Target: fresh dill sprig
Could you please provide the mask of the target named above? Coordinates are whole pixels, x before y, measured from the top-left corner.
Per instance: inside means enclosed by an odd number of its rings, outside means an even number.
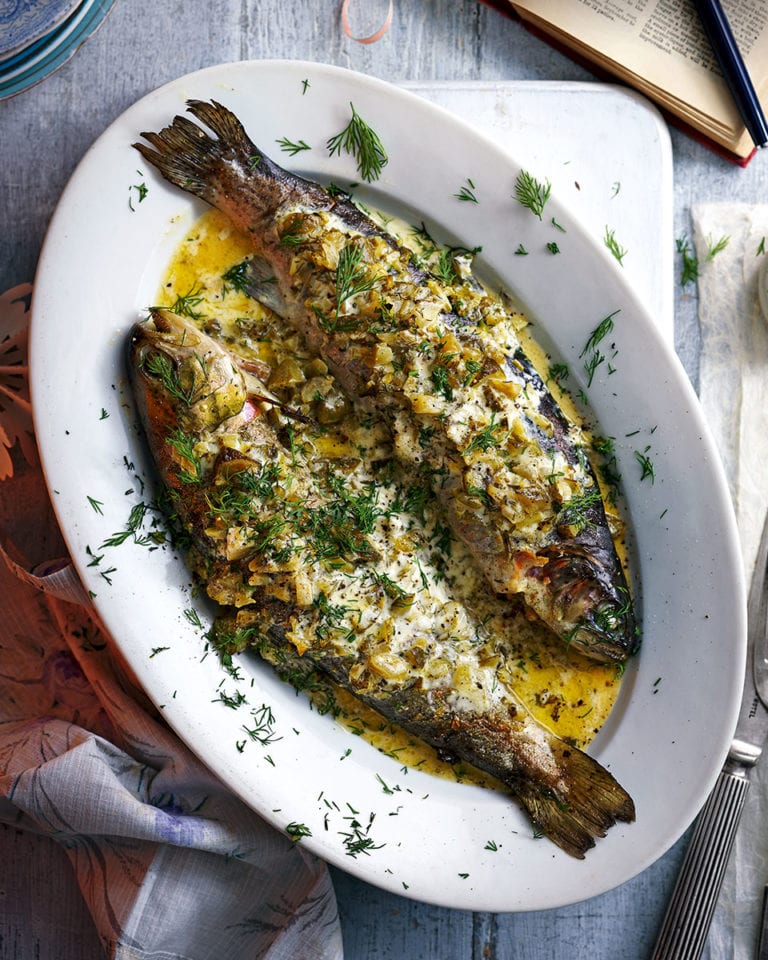
[[[443,396],[446,401],[453,401],[453,388],[448,368],[442,364],[436,363],[434,366],[430,375],[430,379],[433,385],[435,393]]]
[[[187,608],[183,610],[183,614],[186,620],[193,626],[201,629],[203,628],[203,624],[199,614],[194,608]]]
[[[271,709],[267,704],[263,704],[258,708],[254,708],[250,711],[254,719],[254,723],[252,727],[243,726],[244,731],[252,741],[259,742],[262,746],[266,746],[274,742],[281,740],[281,736],[277,735],[274,729],[275,718]]]
[[[515,255],[524,256],[528,256],[528,251],[521,242],[514,252]]]
[[[641,468],[641,481],[650,478],[652,485],[655,480],[655,469],[653,463],[647,454],[651,447],[647,445],[643,451],[634,450],[635,456]]]
[[[609,334],[614,330],[614,322],[613,318],[621,311],[617,309],[603,319],[592,332],[579,356],[584,357],[587,353],[595,350],[600,342]]]
[[[245,259],[229,268],[222,276],[223,284],[222,293],[226,296],[230,289],[240,293],[247,294],[247,290],[249,277],[249,260]]]
[[[546,382],[547,384],[551,381],[555,383],[559,386],[570,377],[570,371],[568,365],[564,363],[552,363],[549,368]]]
[[[725,249],[730,241],[730,236],[724,235],[715,241],[710,234],[706,237],[707,248],[706,261],[708,262],[714,259],[714,257]]]
[[[293,842],[298,842],[303,837],[312,836],[312,832],[310,828],[301,823],[291,822],[286,826],[285,831]]]
[[[690,250],[687,236],[684,236],[676,240],[676,244],[677,252],[682,256],[682,263],[680,279],[681,286],[685,286],[689,283],[697,280],[699,275],[699,263],[698,259]]]
[[[589,355],[584,364],[585,371],[587,375],[587,386],[591,387],[596,370],[605,360],[605,355],[598,351],[595,351]]]
[[[378,135],[367,122],[362,119],[350,101],[352,117],[348,125],[340,132],[327,141],[328,156],[340,155],[342,150],[354,157],[360,175],[367,183],[377,179],[388,162],[387,153]]]
[[[623,260],[628,251],[619,244],[615,237],[615,231],[610,229],[606,224],[604,239],[604,244],[619,263],[623,266]]]
[[[466,181],[467,186],[462,186],[459,191],[453,195],[456,199],[467,202],[472,202],[477,204],[479,202],[475,193],[475,186],[473,182],[469,177]]]
[[[194,310],[203,301],[204,297],[200,294],[199,289],[193,286],[186,294],[178,295],[176,299],[169,309],[173,313],[193,319],[202,319],[204,315]]]
[[[309,150],[312,148],[302,139],[296,142],[294,142],[284,136],[283,138],[277,139],[276,142],[281,148],[282,152],[287,152],[291,157],[303,151]]]
[[[335,295],[336,303],[334,319],[331,324],[326,324],[332,333],[339,324],[341,310],[346,302],[358,295],[372,290],[380,280],[379,275],[367,276],[363,260],[364,248],[361,243],[351,242],[344,246],[340,252],[337,263],[335,278]]]
[[[158,378],[170,396],[190,406],[193,394],[183,388],[179,374],[174,364],[166,354],[159,350],[146,356],[143,362],[143,368],[149,375]]]
[[[456,283],[458,278],[455,267],[455,262],[454,251],[447,248],[439,250],[436,260],[431,264],[430,271],[448,286]]]
[[[306,217],[301,214],[297,214],[291,221],[281,232],[279,238],[279,244],[283,247],[293,247],[302,244],[306,239],[301,230]]]
[[[601,494],[599,489],[595,488],[576,495],[563,504],[558,515],[558,525],[565,525],[574,527],[579,532],[590,523],[588,516],[589,509],[601,501]]]
[[[494,412],[488,425],[473,436],[463,451],[461,456],[465,456],[471,452],[478,450],[485,452],[501,444],[504,438],[497,436],[497,432],[501,429],[501,424],[495,421],[495,412]]]
[[[515,182],[515,199],[530,210],[541,220],[544,208],[550,196],[552,186],[548,180],[541,182],[531,175],[528,171],[522,170],[518,175]]]
[[[184,462],[179,468],[178,476],[182,483],[189,484],[198,484],[202,478],[202,468],[200,460],[195,453],[196,440],[193,436],[186,434],[179,428],[167,437],[166,442],[175,449]]]
[[[139,546],[148,546],[162,542],[164,536],[161,532],[156,536],[151,534],[147,535],[141,532],[143,523],[149,508],[145,503],[139,502],[132,507],[126,527],[121,531],[114,533],[100,544],[100,549],[119,546],[131,539]]]

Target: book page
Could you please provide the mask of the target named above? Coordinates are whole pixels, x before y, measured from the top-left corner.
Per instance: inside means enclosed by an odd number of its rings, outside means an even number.
[[[560,34],[575,39],[581,51],[588,58],[590,49],[704,115],[715,119],[729,136],[736,138],[744,126],[730,95],[691,0],[509,0],[523,18],[532,20],[546,30],[548,24]],[[757,92],[764,103],[768,94],[768,5],[762,0],[723,0],[723,6]]]

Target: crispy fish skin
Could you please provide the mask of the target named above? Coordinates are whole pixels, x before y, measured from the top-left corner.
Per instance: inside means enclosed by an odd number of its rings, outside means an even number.
[[[473,280],[446,282],[415,267],[410,255],[350,202],[279,168],[250,141],[238,119],[220,104],[189,101],[190,112],[216,134],[216,140],[187,118],[179,116],[162,132],[141,134],[150,143],[133,145],[171,182],[215,205],[252,238],[255,249],[253,295],[287,319],[304,337],[309,348],[323,357],[345,392],[384,417],[393,433],[397,457],[420,468],[432,483],[454,532],[468,545],[495,592],[522,598],[556,634],[585,655],[601,661],[622,661],[636,651],[639,641],[630,594],[607,521],[599,486],[582,447],[578,429],[569,422],[524,353],[516,333],[514,318]]]
[[[282,444],[252,396],[263,397],[263,386],[246,375],[230,353],[183,318],[157,310],[149,320],[132,328],[129,344],[129,370],[139,414],[161,478],[175,498],[175,508],[193,542],[194,562],[210,596],[225,606],[216,626],[219,650],[226,656],[252,647],[297,687],[307,687],[308,677],[318,671],[438,749],[477,765],[506,784],[544,833],[569,854],[580,858],[614,822],[635,819],[630,795],[596,761],[546,730],[497,678],[494,667],[480,662],[476,642],[460,646],[452,636],[439,640],[437,623],[430,623],[422,645],[401,650],[382,644],[382,636],[396,636],[388,627],[402,613],[403,593],[384,577],[385,568],[362,529],[354,530],[335,514],[339,527],[334,556],[320,555],[313,543],[309,517],[331,518],[329,493]],[[362,612],[343,620],[343,608],[319,590],[325,565],[336,570],[342,562],[352,583],[386,583],[389,601],[369,620]],[[438,660],[444,665],[451,658],[451,671],[431,669]],[[421,600],[410,596],[406,607],[416,609]],[[266,483],[265,466],[273,468]],[[267,546],[266,529],[274,535]]]

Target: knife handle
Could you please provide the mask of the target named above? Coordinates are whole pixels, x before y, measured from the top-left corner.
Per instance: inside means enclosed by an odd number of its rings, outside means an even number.
[[[728,772],[724,770],[720,774],[714,788],[699,816],[679,873],[677,881],[650,960],[698,960],[706,941],[749,786],[749,782],[744,772]]]

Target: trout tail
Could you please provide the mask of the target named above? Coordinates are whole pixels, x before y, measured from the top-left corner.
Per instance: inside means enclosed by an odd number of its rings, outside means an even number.
[[[141,135],[154,149],[142,143],[133,144],[145,160],[155,166],[168,181],[186,191],[194,194],[209,202],[214,202],[216,172],[222,163],[234,163],[247,170],[257,168],[265,158],[248,137],[242,124],[232,112],[216,101],[206,102],[190,99],[187,104],[190,113],[204,124],[216,135],[215,139],[185,116],[176,116],[170,125],[157,133],[142,131]]]
[[[543,791],[530,782],[514,786],[517,798],[532,820],[536,830],[547,837],[572,856],[582,859],[587,851],[595,845],[595,839],[604,836],[607,830],[618,821],[631,822],[635,819],[634,803],[629,795],[608,771],[588,755],[559,741],[557,745],[558,762],[562,772],[561,783],[565,786]]]

